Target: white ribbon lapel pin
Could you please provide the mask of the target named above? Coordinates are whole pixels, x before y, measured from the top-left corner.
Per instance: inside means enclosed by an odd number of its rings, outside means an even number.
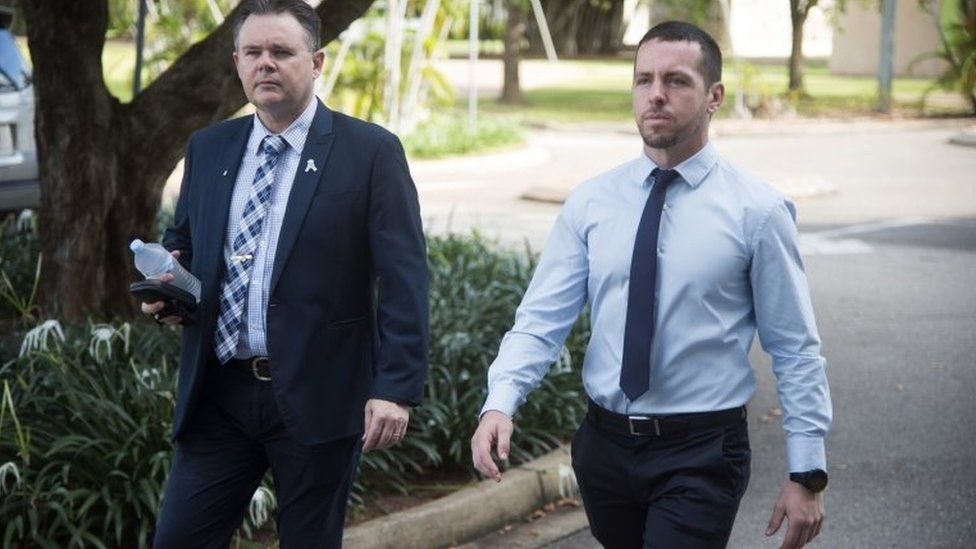
[[[308,159],[304,170],[305,173],[313,172],[317,172],[318,170],[315,164],[314,159]]]

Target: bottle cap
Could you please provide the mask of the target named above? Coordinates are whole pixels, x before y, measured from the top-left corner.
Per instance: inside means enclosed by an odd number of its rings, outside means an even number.
[[[144,243],[141,239],[134,239],[130,244],[130,249],[131,251],[136,252],[142,248],[145,244]]]

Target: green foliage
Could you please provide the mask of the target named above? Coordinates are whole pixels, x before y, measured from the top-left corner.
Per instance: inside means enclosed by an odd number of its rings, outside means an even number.
[[[483,117],[478,120],[477,131],[473,134],[469,132],[466,116],[457,110],[446,114],[436,114],[422,123],[413,131],[404,136],[403,143],[408,156],[412,158],[433,158],[451,155],[461,155],[476,151],[480,152],[520,144],[523,140],[521,126],[514,119],[507,117]]]
[[[947,65],[947,69],[932,86],[929,91],[940,89],[960,93],[969,104],[972,113],[976,113],[976,0],[945,0],[940,3],[929,0],[921,0],[920,5],[935,16],[939,29],[941,44],[939,51],[918,57],[913,63],[932,57],[944,60]]]
[[[338,58],[343,45],[337,40],[326,47],[327,59],[342,63],[335,88],[329,98],[330,105],[352,116],[376,122],[385,122],[389,114],[386,110],[385,92],[389,75],[385,63],[387,33],[385,5],[378,4],[367,12],[366,16],[352,25],[343,39],[351,42],[345,59]],[[454,99],[454,90],[444,76],[425,62],[418,71],[422,84],[421,103],[434,106],[450,105]],[[408,25],[403,37],[400,59],[401,79],[399,93],[401,98],[406,97],[410,83],[410,62],[415,48],[416,30]],[[436,36],[426,36],[420,43],[422,58],[429,58],[440,44]],[[435,18],[434,33],[443,22],[451,2],[442,4],[440,13]],[[422,2],[412,2],[408,13],[420,12]]]
[[[415,426],[436,445],[439,454],[450,466],[468,468],[470,461],[469,441],[486,395],[486,374],[503,335],[511,327],[515,312],[534,269],[534,255],[495,251],[488,241],[476,234],[471,237],[452,236],[429,239],[431,330],[430,372],[424,407],[418,413]],[[581,421],[586,399],[580,386],[580,371],[585,344],[589,337],[588,319],[584,314],[567,342],[567,353],[550,372],[543,384],[520,410],[513,441],[513,457],[518,461],[524,461],[554,447],[559,440],[565,440]]]
[[[30,322],[36,320],[37,308],[35,301],[37,286],[39,279],[40,257],[40,245],[36,230],[36,223],[32,213],[26,212],[17,217],[11,214],[0,224],[0,323],[16,323],[22,321]],[[0,343],[0,353],[4,346]]]
[[[360,467],[360,477],[355,492],[358,502],[366,490],[380,489],[405,491],[406,481],[434,467],[442,471],[471,471],[470,440],[487,393],[487,369],[497,353],[502,336],[512,325],[514,314],[534,270],[535,257],[527,251],[521,254],[501,250],[475,232],[472,236],[429,237],[428,256],[430,271],[430,339],[429,370],[423,406],[415,410],[411,418],[409,433],[402,444],[394,449],[366,454]],[[589,335],[588,316],[582,315],[568,339],[561,358],[518,413],[510,458],[517,463],[525,462],[550,450],[569,438],[585,414],[586,400],[581,385],[582,358]]]
[[[143,88],[164,72],[172,62],[183,54],[195,43],[205,37],[222,23],[224,17],[239,2],[232,0],[148,0],[145,24],[145,64],[142,79]],[[106,37],[135,39],[139,5],[139,0],[108,0],[109,20]],[[122,76],[126,80],[124,90],[131,90],[132,76],[131,69]]]
[[[172,454],[170,434],[179,343],[178,330],[143,323],[64,326],[48,319],[22,336],[10,331],[0,338],[0,523],[2,546],[26,544],[55,547],[146,547],[152,532]],[[433,470],[471,473],[469,441],[486,395],[486,372],[535,268],[533,254],[505,251],[477,234],[428,238],[431,284],[430,372],[423,406],[414,411],[408,437],[397,447],[364,455],[354,493],[354,504],[362,505],[365,491],[406,490],[407,482],[422,483],[425,474]],[[568,340],[564,352],[543,383],[520,410],[513,439],[512,461],[521,463],[549,450],[568,438],[584,416],[586,400],[580,385],[581,358],[590,333],[585,314]],[[265,480],[264,490],[254,498],[242,536],[247,537],[270,513],[274,503],[267,498],[270,479]],[[28,246],[19,249],[26,255],[32,249]]]
[[[0,381],[4,389],[4,414],[0,420],[0,464],[18,470],[18,482],[5,484],[0,491],[0,521],[4,547],[25,542],[52,547],[146,547],[149,542],[172,450],[168,435],[172,413],[173,363],[167,356],[174,356],[178,342],[174,331],[98,325],[70,327],[63,332],[50,320],[31,332],[21,357],[8,361],[0,370]]]

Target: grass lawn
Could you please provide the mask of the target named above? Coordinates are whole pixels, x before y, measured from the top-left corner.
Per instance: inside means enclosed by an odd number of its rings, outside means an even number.
[[[574,67],[572,73],[580,75],[569,80],[524,92],[526,104],[521,106],[500,105],[492,99],[483,99],[480,104],[484,112],[517,115],[530,124],[548,121],[576,122],[589,120],[608,121],[630,120],[631,116],[631,99],[630,94],[631,62],[624,60],[599,60],[595,61],[562,61]],[[876,101],[876,80],[872,77],[854,77],[830,75],[824,62],[813,62],[805,67],[805,77],[809,97],[795,99],[795,108],[800,115],[807,116],[866,114],[871,113]],[[785,65],[748,65],[744,68],[750,89],[770,97],[781,97],[785,95],[788,79]],[[932,82],[927,79],[915,78],[896,78],[892,87],[896,108],[917,112],[923,93]],[[726,116],[731,112],[735,94],[739,87],[740,72],[734,65],[726,65],[723,75],[728,96],[718,116]]]

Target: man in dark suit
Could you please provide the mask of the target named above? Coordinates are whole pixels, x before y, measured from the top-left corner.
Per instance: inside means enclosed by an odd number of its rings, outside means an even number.
[[[166,233],[163,244],[202,281],[197,323],[184,327],[174,427],[176,450],[153,543],[156,548],[227,547],[264,473],[271,467],[277,495],[281,547],[340,547],[345,507],[360,451],[387,447],[403,439],[411,406],[420,403],[426,368],[427,340],[427,264],[416,193],[399,140],[382,128],[329,110],[313,96],[313,86],[323,67],[318,16],[303,0],[250,0],[241,8],[235,30],[234,60],[247,97],[256,108],[256,115],[223,122],[193,134],[187,147],[184,178],[173,225]],[[165,324],[182,323],[182,318],[159,316],[163,303],[144,304],[143,311]]]

